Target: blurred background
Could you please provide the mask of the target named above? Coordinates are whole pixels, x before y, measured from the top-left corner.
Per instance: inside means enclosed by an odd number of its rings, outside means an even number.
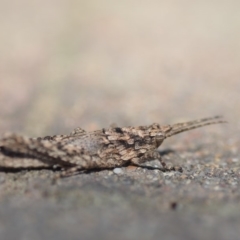
[[[240,1],[234,0],[200,0],[195,1],[187,0],[150,0],[146,1],[128,0],[117,1],[107,0],[96,1],[56,0],[0,0],[0,26],[1,32],[0,45],[0,132],[15,131],[33,136],[68,132],[78,126],[90,130],[105,127],[112,123],[120,125],[141,125],[156,122],[163,124],[221,114],[239,127],[240,87]]]

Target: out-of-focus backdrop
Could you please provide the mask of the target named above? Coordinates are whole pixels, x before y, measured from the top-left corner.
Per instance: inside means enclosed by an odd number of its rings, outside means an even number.
[[[101,1],[49,0],[29,0],[13,1],[0,0],[0,27],[1,31],[0,44],[0,133],[8,131],[16,131],[32,136],[57,133],[65,133],[80,125],[88,131],[107,126],[112,123],[123,125],[140,125],[154,122],[167,123],[220,114],[224,115],[233,122],[239,117],[240,85],[240,2],[235,0],[225,1],[192,1],[188,0],[178,1],[141,1],[131,0],[115,1],[105,0]]]

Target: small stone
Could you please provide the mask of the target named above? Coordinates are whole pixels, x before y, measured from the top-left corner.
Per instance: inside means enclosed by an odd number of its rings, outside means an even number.
[[[136,171],[137,167],[138,166],[130,166],[132,165],[126,167],[127,172],[131,172]]]
[[[113,171],[115,174],[120,174],[118,175],[123,174],[123,170],[120,168],[114,168]]]
[[[171,177],[175,174],[173,172],[164,172],[163,175],[165,176],[169,176]]]
[[[237,158],[232,158],[232,162],[238,162],[240,160]]]

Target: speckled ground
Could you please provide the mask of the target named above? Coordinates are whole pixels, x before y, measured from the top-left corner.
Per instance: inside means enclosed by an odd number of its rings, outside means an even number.
[[[167,139],[159,149],[165,161],[170,165],[182,166],[183,172],[172,172],[164,173],[158,170],[132,167],[94,172],[61,179],[56,182],[52,181],[56,173],[47,170],[14,172],[0,172],[0,239],[38,240],[43,239],[189,239],[240,239],[240,158],[239,154],[240,146],[240,80],[240,28],[239,1],[146,1],[126,0],[116,2],[108,0],[98,1],[50,0],[38,1],[22,0],[20,6],[18,1],[0,1],[0,27],[3,33],[0,40],[0,135],[5,132],[18,132],[30,136],[42,136],[52,134],[67,133],[79,126],[87,130],[92,130],[109,126],[112,122],[122,126],[150,124],[154,122],[168,124],[222,114],[228,120],[228,124],[210,126]],[[158,162],[151,162],[148,166],[156,166]]]

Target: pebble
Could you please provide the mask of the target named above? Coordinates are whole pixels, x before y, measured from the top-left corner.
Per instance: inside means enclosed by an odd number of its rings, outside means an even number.
[[[232,158],[232,162],[236,163],[237,162],[240,160],[237,158]]]
[[[174,172],[164,172],[163,175],[166,176],[173,176],[174,174]]]
[[[123,170],[120,168],[114,168],[113,171],[115,174],[120,174],[118,175],[123,174]]]
[[[126,168],[127,172],[131,172],[136,171],[137,167],[135,166],[131,166],[131,165],[127,167]]]

